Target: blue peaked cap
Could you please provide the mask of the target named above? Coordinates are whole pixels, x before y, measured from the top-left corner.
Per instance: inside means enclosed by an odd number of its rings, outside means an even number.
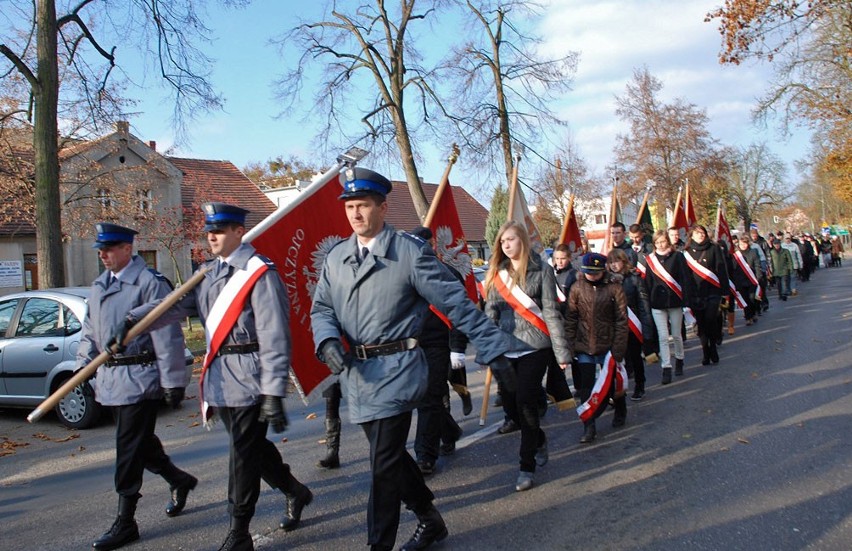
[[[357,167],[351,167],[342,172],[339,178],[339,181],[344,191],[337,199],[344,200],[362,197],[369,195],[378,195],[383,198],[392,191],[392,184],[387,178],[376,172],[365,168]]]
[[[205,225],[203,231],[207,232],[225,228],[231,224],[245,225],[246,216],[250,211],[236,206],[218,202],[210,202],[204,204],[202,208],[205,214]]]
[[[138,232],[132,229],[115,224],[109,223],[99,223],[95,225],[96,231],[96,238],[92,248],[100,249],[120,243],[133,243],[134,237]]]

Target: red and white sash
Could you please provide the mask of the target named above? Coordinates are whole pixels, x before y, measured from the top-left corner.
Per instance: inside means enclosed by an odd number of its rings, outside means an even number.
[[[564,302],[568,299],[567,298],[564,293],[561,289],[558,283],[556,285],[556,291],[557,299],[560,303]]]
[[[581,420],[585,423],[596,418],[606,407],[608,403],[610,391],[613,390],[616,397],[625,392],[628,384],[628,375],[623,361],[618,363],[614,360],[612,353],[608,351],[594,386],[589,400],[579,405],[576,410]]]
[[[646,275],[646,269],[645,265],[640,262],[638,262],[636,267],[639,272],[641,277],[644,279]]]
[[[646,256],[648,266],[660,280],[662,280],[682,301],[683,297],[683,292],[681,286],[669,273],[657,258],[655,253]]]
[[[255,255],[249,259],[245,270],[235,268],[235,272],[228,281],[216,299],[205,321],[205,332],[207,340],[207,349],[204,359],[199,383],[202,414],[205,426],[208,426],[209,414],[209,405],[203,398],[203,386],[205,374],[226,338],[230,333],[234,326],[256,281],[269,269],[268,264]]]
[[[740,292],[736,289],[735,285],[732,280],[728,279],[730,290],[734,297],[737,303],[741,309],[745,309],[746,305],[747,305],[743,297]]]
[[[644,341],[643,337],[642,328],[642,324],[638,317],[632,309],[628,305],[627,309],[628,319],[628,325],[630,330],[640,343]]]
[[[746,275],[752,284],[756,286],[756,296],[759,300],[761,297],[761,288],[758,280],[756,276],[751,268],[745,260],[740,250],[736,250],[733,256],[735,260]]]
[[[517,285],[513,285],[509,288],[511,280],[507,270],[500,270],[497,277],[494,280],[495,288],[507,303],[511,306],[514,311],[520,315],[527,321],[548,336],[550,335],[541,310],[534,300],[524,293],[522,289]]]
[[[693,257],[691,255],[688,251],[684,251],[683,253],[689,267],[693,272],[706,281],[707,281],[717,288],[721,289],[721,283],[717,275],[708,268],[704,266]]]

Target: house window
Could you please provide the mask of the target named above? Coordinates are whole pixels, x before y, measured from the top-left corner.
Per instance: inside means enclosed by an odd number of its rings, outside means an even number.
[[[140,215],[148,215],[151,211],[153,198],[151,190],[138,190],[138,211]]]
[[[103,209],[110,209],[114,206],[114,202],[111,196],[111,191],[107,188],[100,188],[96,190],[96,198],[99,203]]]
[[[595,217],[595,224],[598,225],[605,225],[607,222],[607,218],[606,214],[596,214]]]
[[[146,250],[144,251],[140,250],[137,254],[143,259],[148,267],[157,270],[157,255],[156,251],[152,250]]]

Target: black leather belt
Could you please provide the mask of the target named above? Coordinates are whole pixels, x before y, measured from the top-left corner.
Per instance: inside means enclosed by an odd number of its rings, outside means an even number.
[[[356,345],[354,349],[356,357],[361,360],[365,360],[372,357],[389,355],[406,351],[411,350],[418,346],[418,340],[415,338],[408,338],[397,341],[375,345]]]
[[[146,351],[141,354],[130,356],[123,356],[113,357],[105,363],[108,367],[132,365],[153,363],[156,359],[156,355],[151,351]]]
[[[259,344],[256,342],[251,343],[234,345],[221,346],[217,353],[217,356],[236,354],[247,354],[259,351]]]

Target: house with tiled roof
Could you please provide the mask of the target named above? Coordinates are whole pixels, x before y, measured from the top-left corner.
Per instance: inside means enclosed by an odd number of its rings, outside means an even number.
[[[94,223],[101,221],[110,221],[138,230],[135,246],[136,251],[148,264],[176,282],[188,277],[193,268],[192,259],[200,260],[207,246],[202,232],[203,220],[200,207],[206,201],[222,201],[238,205],[253,212],[246,221],[249,228],[274,211],[275,205],[230,161],[176,158],[157,153],[155,143],[142,141],[130,133],[128,123],[119,121],[114,132],[93,141],[76,143],[60,152],[62,217],[67,285],[89,285],[103,268],[92,246],[95,235]],[[24,279],[18,287],[0,286],[0,295],[36,286],[37,266],[33,220],[30,207],[29,216],[19,220],[7,215],[0,217],[0,262],[27,261],[35,265],[24,271]],[[0,213],[18,208],[5,199],[0,206]],[[21,199],[25,205],[32,203],[32,196]]]

